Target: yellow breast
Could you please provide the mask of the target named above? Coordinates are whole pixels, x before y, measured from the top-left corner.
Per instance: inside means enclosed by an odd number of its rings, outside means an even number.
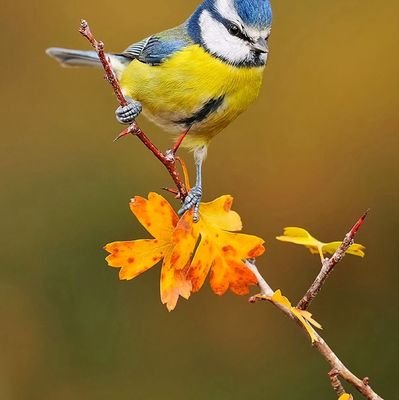
[[[146,116],[166,130],[175,133],[181,133],[184,127],[177,122],[188,118],[200,110],[209,100],[223,97],[223,103],[205,119],[200,122],[194,124],[184,144],[189,147],[205,144],[239,115],[257,98],[262,81],[263,67],[243,68],[230,65],[214,57],[205,51],[200,46],[192,45],[177,53],[159,66],[151,66],[135,60],[126,68],[121,77],[121,85],[125,94],[141,102]]]

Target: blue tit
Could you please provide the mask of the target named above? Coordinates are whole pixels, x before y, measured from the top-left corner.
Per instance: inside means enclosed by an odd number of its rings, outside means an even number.
[[[263,72],[268,56],[268,41],[271,31],[272,12],[269,0],[204,0],[189,18],[182,24],[174,28],[153,35],[141,41],[131,45],[121,53],[109,55],[113,68],[118,76],[123,93],[129,100],[128,106],[120,107],[116,110],[116,116],[119,122],[129,124],[142,112],[147,118],[167,131],[175,134],[188,133],[183,142],[183,146],[193,150],[197,173],[196,184],[186,198],[179,212],[181,214],[190,209],[194,208],[194,219],[198,221],[198,211],[202,193],[201,171],[209,143],[213,137],[221,131],[243,112],[258,96],[262,81]],[[102,67],[95,52],[73,50],[58,48],[49,48],[46,53],[65,66],[87,66]]]

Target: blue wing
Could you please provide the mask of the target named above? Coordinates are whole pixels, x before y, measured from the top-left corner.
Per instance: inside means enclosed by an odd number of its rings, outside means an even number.
[[[124,56],[132,59],[136,59],[144,63],[156,66],[161,64],[172,55],[193,43],[187,34],[186,27],[183,25],[178,27],[149,37],[128,47],[122,54]]]

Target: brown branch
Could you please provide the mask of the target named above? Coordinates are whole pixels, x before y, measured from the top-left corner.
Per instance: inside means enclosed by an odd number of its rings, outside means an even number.
[[[337,394],[338,398],[339,397],[345,393],[345,390],[339,378],[339,371],[335,370],[337,369],[332,369],[329,373],[328,375],[330,380],[331,385],[333,389]]]
[[[316,350],[325,358],[334,372],[336,379],[342,378],[355,388],[368,400],[384,400],[380,396],[373,391],[369,384],[368,378],[360,379],[351,372],[336,355],[319,334],[315,331],[316,340],[313,345]],[[249,301],[253,303],[263,300],[270,300],[270,298],[274,293],[274,292],[260,273],[253,261],[247,260],[246,263],[247,267],[255,274],[261,291],[260,295],[251,297]],[[282,304],[276,302],[272,302],[275,306],[298,325],[308,337],[308,333],[303,324],[301,324],[291,310]]]
[[[324,284],[331,273],[339,262],[344,258],[346,253],[350,247],[354,243],[354,239],[358,231],[363,224],[368,214],[369,209],[357,222],[352,228],[346,235],[344,240],[341,245],[330,259],[324,259],[321,270],[320,272],[311,286],[303,297],[298,303],[297,308],[304,310],[308,308],[310,304],[320,292]]]
[[[313,329],[317,339],[314,344],[314,348],[323,356],[330,365],[332,369],[329,375],[330,381],[333,388],[339,397],[345,392],[340,380],[340,378],[345,380],[354,387],[366,398],[370,400],[382,400],[382,398],[373,391],[369,384],[369,378],[360,379],[351,372],[336,355],[319,334]],[[298,304],[297,308],[305,310],[318,294],[329,275],[337,264],[342,260],[350,246],[352,245],[356,234],[364,222],[368,212],[366,212],[356,223],[346,236],[340,247],[330,260],[325,260],[323,264],[322,270],[317,278],[302,300]],[[253,303],[263,300],[271,300],[274,292],[260,273],[253,260],[247,260],[246,264],[251,271],[255,274],[261,291],[260,295],[251,297],[249,301]],[[304,326],[297,319],[292,310],[277,302],[272,303],[302,328],[306,335],[308,334]]]
[[[90,43],[95,50],[103,66],[105,73],[105,77],[111,85],[118,100],[121,106],[125,106],[128,104],[122,92],[115,73],[112,68],[110,61],[106,56],[104,49],[104,43],[101,41],[97,41],[92,33],[86,20],[82,19],[80,26],[79,31]]]
[[[317,340],[313,345],[323,356],[328,362],[332,369],[329,375],[332,386],[339,396],[343,391],[343,387],[338,378],[344,379],[349,383],[353,385],[364,397],[370,400],[381,400],[383,399],[370,388],[368,377],[362,380],[358,378],[343,364],[324,340],[316,331],[315,333]],[[143,143],[167,169],[177,187],[177,197],[184,199],[187,194],[186,188],[180,177],[175,164],[175,152],[169,151],[164,154],[156,147],[140,128],[136,122],[134,122],[118,135],[117,139],[130,134],[138,137]],[[366,217],[367,212],[358,222],[346,236],[344,242],[331,259],[324,261],[322,270],[314,283],[300,302],[297,308],[306,309],[319,292],[325,281],[334,268],[342,259],[352,243],[355,235]],[[104,52],[104,44],[97,41],[91,32],[89,27],[86,21],[82,20],[81,23],[80,32],[91,44],[96,51],[102,64],[106,74],[106,78],[111,85],[118,100],[121,106],[125,106],[127,102],[121,90],[119,83],[110,63]],[[253,261],[248,260],[247,265],[256,276],[261,290],[261,296],[254,296],[250,301],[254,302],[272,296],[274,292],[259,272]],[[290,309],[279,303],[272,303],[291,319],[297,322],[299,322]],[[299,326],[307,333],[303,325],[298,323]],[[173,192],[172,188],[167,190]]]
[[[130,134],[136,136],[154,155],[165,167],[175,184],[178,192],[177,197],[183,200],[187,195],[187,190],[183,181],[176,167],[175,156],[175,151],[167,151],[166,154],[162,153],[152,142],[145,133],[141,130],[136,121],[134,121],[131,125],[122,131],[115,140],[119,139]],[[97,53],[105,72],[105,77],[112,87],[120,105],[125,106],[128,104],[124,96],[115,73],[112,68],[111,64],[104,51],[104,43],[96,40],[89,27],[87,21],[81,20],[79,32],[88,40]]]

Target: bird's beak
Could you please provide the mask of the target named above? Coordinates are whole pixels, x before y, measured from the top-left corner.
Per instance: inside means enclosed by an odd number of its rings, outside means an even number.
[[[256,51],[262,53],[268,53],[269,51],[267,41],[265,38],[261,37],[253,44],[252,43],[252,48]]]

